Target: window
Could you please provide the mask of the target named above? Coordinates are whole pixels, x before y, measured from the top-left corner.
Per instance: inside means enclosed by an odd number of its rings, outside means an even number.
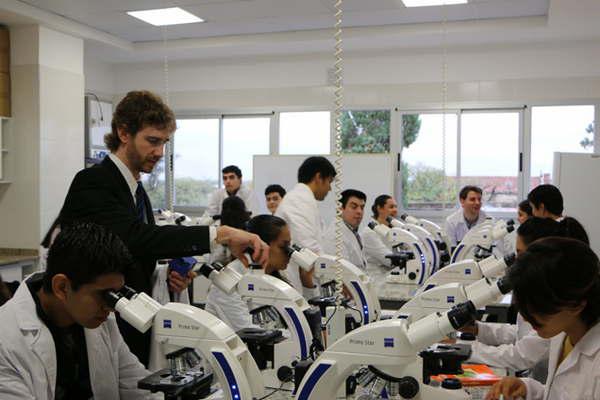
[[[402,148],[401,153],[402,167],[402,205],[404,209],[419,210],[453,208],[455,204],[456,193],[457,137],[457,123],[458,119],[456,114],[446,114],[445,121],[445,136],[444,132],[444,114],[403,114],[402,119]]]
[[[530,187],[533,188],[544,183],[552,183],[553,161],[554,152],[593,153],[594,122],[594,106],[590,105],[582,106],[548,106],[532,108],[532,122],[531,133],[532,137],[531,148],[531,172]]]
[[[469,185],[475,185],[481,187],[483,191],[483,209],[487,211],[513,211],[516,207],[520,200],[518,181],[518,166],[520,123],[520,112],[496,112],[492,113],[480,112],[461,113],[461,167],[460,186]]]
[[[148,174],[142,174],[141,180],[150,200],[153,209],[166,208],[166,194],[165,171],[165,158],[162,158],[155,166],[152,172]]]
[[[264,117],[253,117],[251,118],[225,118],[223,121],[223,159],[222,163],[223,167],[232,164],[236,165],[242,170],[243,178],[243,182],[247,185],[251,185],[253,173],[253,155],[269,155],[270,122],[270,118]]]
[[[342,131],[342,151],[345,153],[388,153],[390,150],[390,110],[377,110],[367,111],[349,110],[343,112],[341,117]]]
[[[207,206],[210,194],[218,187],[219,177],[219,119],[181,119],[177,121],[178,128],[174,137],[174,206]]]
[[[283,155],[298,154],[330,154],[330,113],[326,111],[319,111],[317,112],[283,112],[280,114],[279,141],[279,153]]]

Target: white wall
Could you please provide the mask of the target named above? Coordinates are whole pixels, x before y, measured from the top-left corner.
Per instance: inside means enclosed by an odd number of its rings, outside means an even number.
[[[40,233],[42,237],[58,214],[74,174],[84,167],[84,111],[83,40],[74,37],[40,27],[40,55],[39,59],[40,69],[40,137]]]
[[[115,77],[112,65],[90,56],[86,54],[84,58],[85,91],[95,93],[100,99],[107,100],[111,100],[115,92]]]
[[[0,220],[4,229],[0,229],[0,247],[37,248],[42,237],[62,205],[68,187],[75,173],[83,167],[84,139],[83,90],[84,86],[83,67],[83,44],[82,40],[38,26],[26,26],[11,29],[11,63],[13,115],[11,121],[10,136],[11,176],[6,177],[13,182],[0,188]]]
[[[463,106],[514,104],[567,101],[586,101],[600,98],[600,43],[588,41],[548,44],[530,44],[477,47],[449,49],[447,59],[448,103]],[[205,61],[173,61],[169,63],[169,81],[171,105],[177,110],[219,110],[264,108],[331,107],[333,95],[331,88],[327,86],[327,72],[333,65],[333,57],[324,55],[276,57]],[[347,55],[344,60],[346,104],[350,106],[396,106],[409,109],[439,107],[441,103],[442,53],[438,50],[390,51]],[[118,64],[114,67],[117,98],[129,90],[142,88],[164,93],[164,63],[139,63],[135,64]]]

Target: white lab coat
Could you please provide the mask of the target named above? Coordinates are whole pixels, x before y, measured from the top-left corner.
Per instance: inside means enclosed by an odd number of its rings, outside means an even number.
[[[450,246],[456,246],[464,237],[469,230],[464,217],[463,209],[459,207],[459,209],[447,217],[445,222],[444,229],[450,241]],[[471,229],[476,226],[482,223],[486,220],[487,215],[482,209],[480,211],[478,219]]]
[[[53,338],[48,328],[38,317],[34,300],[26,284],[22,284],[10,301],[0,308],[0,322],[2,326],[0,333],[0,391],[2,400],[30,399],[34,400],[53,400],[55,396],[56,374],[57,362]],[[150,374],[130,351],[122,338],[117,326],[115,317],[111,314],[108,320],[95,329],[84,329],[90,370],[90,380],[95,400],[133,400],[157,398],[149,392],[137,388],[137,382]]]
[[[167,264],[156,265],[153,275],[152,299],[154,299],[162,305],[172,302],[168,285],[168,280],[169,265]],[[187,287],[181,293],[174,293],[174,302],[185,304],[190,304],[189,299],[189,292]]]
[[[342,229],[341,227],[343,247],[342,248],[342,258],[348,261],[361,269],[366,270],[367,262],[364,252],[364,248],[362,248],[354,234],[346,224],[342,222]],[[323,248],[324,254],[336,255],[336,234],[335,220],[326,230],[324,234]],[[362,236],[360,241],[363,241]]]
[[[574,347],[570,354],[557,366],[558,361],[562,352],[563,344],[566,334],[562,333],[552,338],[550,343],[548,377],[545,386],[533,379],[523,379],[527,387],[527,400],[600,400],[600,323],[596,323]]]
[[[369,227],[364,227],[361,232],[361,237],[363,241],[364,251],[368,264],[383,266],[387,266],[386,270],[388,270],[391,265],[391,260],[385,256],[392,253],[392,248],[384,242],[380,235]],[[374,218],[371,222],[379,224]]]
[[[306,184],[298,183],[294,187],[290,192],[288,192],[279,205],[275,215],[285,220],[289,227],[291,235],[292,243],[309,249],[318,254],[323,254],[322,244],[323,242],[323,224],[317,202],[312,191]],[[300,293],[306,293],[301,282],[297,265],[290,264],[287,269],[290,284]]]
[[[472,353],[469,362],[482,363],[498,367],[506,368],[517,371],[532,369],[532,377],[544,382],[547,371],[547,364],[550,340],[539,337],[533,327],[518,313],[516,325],[500,323],[485,323],[477,322],[478,332],[477,341],[471,343]]]
[[[260,215],[260,210],[258,206],[256,197],[252,189],[248,188],[243,185],[241,185],[236,195],[244,201],[247,211],[252,212],[252,216]],[[211,216],[220,215],[222,211],[222,203],[229,196],[224,188],[220,188],[212,193],[206,211]]]
[[[385,280],[391,269],[391,260],[385,256],[392,253],[391,247],[385,242],[381,236],[369,227],[365,227],[361,232],[361,237],[363,241],[363,248],[367,262],[367,272],[374,284],[377,291],[382,291],[385,286]],[[374,218],[372,222],[379,224]]]
[[[243,300],[236,290],[231,294],[226,293],[214,285],[211,285],[207,297],[205,310],[216,316],[224,322],[236,332],[243,328],[254,327],[248,306],[247,302]],[[230,268],[242,275],[246,273],[246,267],[237,259],[230,264]]]

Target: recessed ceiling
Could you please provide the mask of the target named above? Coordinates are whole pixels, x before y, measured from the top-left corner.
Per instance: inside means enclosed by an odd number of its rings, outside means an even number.
[[[110,34],[130,42],[160,41],[164,39],[203,38],[223,36],[311,30],[329,28],[333,25],[333,1],[327,0],[109,0],[20,0],[29,5]],[[549,0],[471,0],[467,5],[453,5],[444,7],[405,8],[401,0],[345,0],[343,4],[344,16],[344,26],[351,27],[408,24],[446,21],[460,21],[539,16],[548,15]],[[125,12],[166,7],[180,7],[205,20],[203,24],[172,26],[165,28],[151,26],[130,16]]]

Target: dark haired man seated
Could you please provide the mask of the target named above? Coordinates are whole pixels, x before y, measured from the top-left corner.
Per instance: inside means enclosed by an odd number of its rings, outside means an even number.
[[[124,284],[124,272],[134,264],[131,255],[121,240],[103,227],[88,222],[64,228],[55,240],[49,251],[46,271],[31,276],[20,285],[13,298],[0,308],[0,391],[2,400],[21,399],[51,400],[56,399],[142,399],[153,398],[149,392],[137,389],[137,382],[149,374],[123,341],[114,317],[104,300],[104,293],[110,290],[119,290]]]

